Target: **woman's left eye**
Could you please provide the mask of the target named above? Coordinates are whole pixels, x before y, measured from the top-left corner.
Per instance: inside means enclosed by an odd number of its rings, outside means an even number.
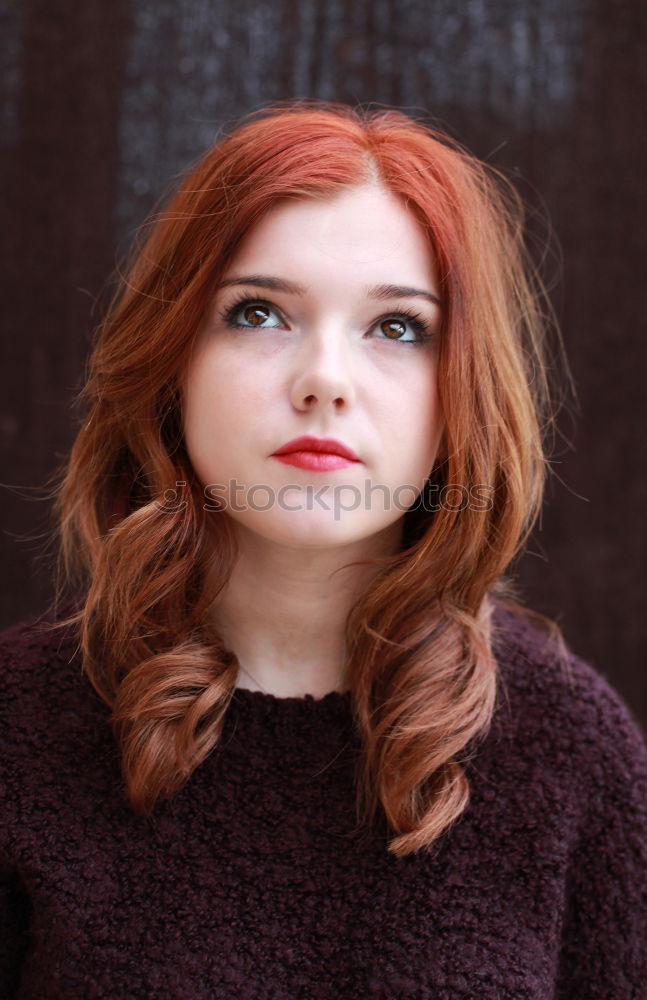
[[[406,313],[401,313],[393,316],[385,317],[377,321],[375,326],[385,336],[377,338],[403,342],[417,343],[430,339],[429,329],[424,321],[418,314]],[[406,337],[407,326],[414,335]]]

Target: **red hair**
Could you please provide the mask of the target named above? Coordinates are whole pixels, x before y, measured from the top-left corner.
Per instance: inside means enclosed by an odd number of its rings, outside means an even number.
[[[380,564],[374,579],[347,619],[347,681],[363,746],[357,813],[369,821],[380,807],[395,835],[388,848],[399,857],[430,845],[464,810],[470,789],[459,759],[488,731],[498,682],[491,615],[496,594],[521,612],[505,571],[526,541],[540,510],[547,464],[546,434],[556,413],[547,378],[548,299],[524,248],[522,203],[511,184],[439,131],[396,110],[355,110],[342,104],[276,103],[244,119],[210,148],[184,176],[164,208],[150,219],[97,333],[80,399],[87,411],[55,492],[59,547],[57,601],[64,586],[81,587],[83,601],[66,623],[77,623],[84,670],[110,710],[128,794],[134,810],[149,814],[160,796],[174,794],[217,743],[239,666],[210,624],[208,609],[228,578],[237,555],[226,514],[204,511],[202,491],[184,449],[179,386],[214,287],[244,234],[280,197],[325,199],[348,187],[376,180],[404,200],[421,224],[437,261],[445,310],[438,357],[438,383],[446,431],[431,483],[489,484],[493,491],[491,508],[406,512],[403,549]],[[187,483],[186,504],[171,517],[161,507],[180,481]],[[543,620],[562,641],[555,623]]]

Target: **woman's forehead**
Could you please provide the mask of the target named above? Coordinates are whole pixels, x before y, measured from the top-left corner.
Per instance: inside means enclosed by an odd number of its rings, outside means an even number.
[[[284,287],[274,286],[276,290],[299,296],[305,296],[311,283],[342,274],[349,280],[355,279],[370,288],[378,287],[384,296],[385,286],[415,287],[437,298],[439,288],[428,286],[433,280],[433,256],[427,234],[403,201],[381,186],[369,184],[346,189],[326,200],[310,198],[282,199],[270,208],[245,234],[222,275],[222,283],[240,283],[243,276],[262,275],[281,279]],[[271,280],[264,285],[271,288]]]

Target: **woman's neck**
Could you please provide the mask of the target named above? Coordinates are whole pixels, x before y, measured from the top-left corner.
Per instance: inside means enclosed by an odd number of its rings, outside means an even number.
[[[301,697],[308,693],[319,698],[331,691],[344,689],[346,619],[352,606],[379,569],[379,565],[348,565],[358,560],[366,560],[387,555],[394,552],[399,540],[399,527],[397,523],[386,532],[348,545],[329,548],[306,549],[301,546],[292,548],[245,531],[238,530],[239,556],[229,581],[213,608],[213,621],[226,646],[236,654],[241,668],[237,682],[238,687],[264,691],[280,697]]]

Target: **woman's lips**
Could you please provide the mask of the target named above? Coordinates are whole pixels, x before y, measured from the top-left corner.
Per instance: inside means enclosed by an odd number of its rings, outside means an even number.
[[[340,469],[357,463],[337,454],[323,452],[298,451],[282,454],[274,454],[274,458],[286,464],[310,471],[326,471]]]
[[[312,471],[325,471],[343,468],[361,461],[354,451],[342,442],[332,438],[318,438],[310,436],[302,436],[288,442],[273,453],[273,457],[286,464]]]

